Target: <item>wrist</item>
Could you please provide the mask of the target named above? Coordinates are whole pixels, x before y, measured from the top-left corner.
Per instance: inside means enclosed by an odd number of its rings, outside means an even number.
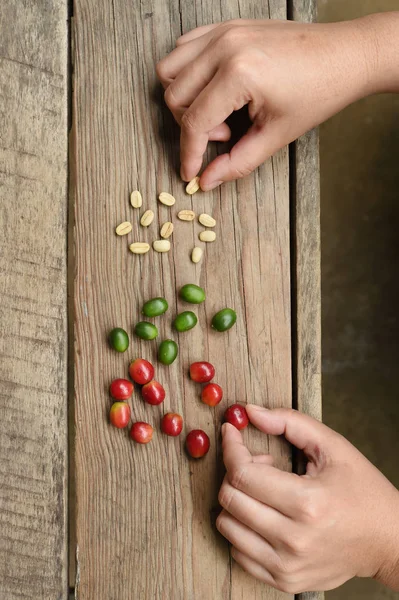
[[[347,106],[360,99],[374,93],[375,81],[378,71],[373,65],[374,56],[372,50],[372,40],[377,37],[375,30],[376,24],[364,18],[320,25],[321,36],[318,40],[318,53],[322,63],[322,81],[328,93],[324,98],[323,106],[326,118],[338,112]]]
[[[395,489],[392,507],[386,514],[392,516],[392,522],[387,523],[387,532],[383,539],[381,558],[379,567],[373,578],[394,591],[399,591],[399,492]]]
[[[399,12],[387,12],[367,16],[356,20],[352,22],[357,29],[363,57],[364,87],[363,96],[379,93],[399,92]]]

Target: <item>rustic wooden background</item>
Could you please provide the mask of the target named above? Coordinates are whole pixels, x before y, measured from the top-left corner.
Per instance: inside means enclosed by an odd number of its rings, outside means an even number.
[[[239,7],[231,3],[201,2],[197,7],[169,2],[128,3],[123,0],[92,2],[83,0],[75,6],[73,35],[74,49],[74,123],[76,266],[75,284],[76,336],[76,437],[77,545],[79,549],[79,598],[154,598],[193,599],[205,596],[215,598],[284,598],[248,576],[230,558],[227,544],[215,530],[214,519],[218,509],[217,494],[223,475],[219,438],[222,413],[230,402],[250,400],[268,406],[291,405],[290,263],[288,150],[284,149],[251,177],[212,193],[187,196],[177,172],[178,130],[164,105],[153,65],[174,47],[174,41],[183,32],[202,24],[239,17]],[[142,356],[153,360],[157,344],[132,339],[132,348],[122,357],[107,348],[106,333],[115,325],[131,332],[146,298],[165,295],[171,307],[167,316],[157,319],[162,337],[172,336],[179,342],[180,358],[172,367],[157,368],[157,376],[167,389],[167,400],[159,409],[146,406],[137,395],[131,402],[134,420],[147,420],[156,427],[155,439],[147,448],[133,445],[127,434],[110,428],[106,419],[110,404],[107,388],[112,378],[126,375],[129,359]],[[211,451],[203,461],[189,461],[182,447],[183,439],[172,440],[157,433],[161,415],[169,408],[183,414],[185,429],[202,428],[211,436]],[[177,290],[186,282],[200,283],[208,293],[206,303],[198,308],[199,326],[190,332],[176,336],[170,327],[173,315],[185,308],[177,299]],[[226,397],[215,410],[200,404],[198,386],[187,379],[188,364],[202,358],[214,363]],[[203,260],[196,266],[188,258],[200,230],[197,224],[179,222],[175,213],[184,208],[210,213],[217,219],[217,242],[206,247]],[[170,218],[175,226],[170,254],[132,256],[127,247],[133,240],[157,240],[159,225]],[[251,430],[245,434],[253,450],[272,451],[281,467],[290,469],[290,451],[287,445]],[[286,18],[285,2],[259,4],[256,0],[241,4],[241,17]],[[236,327],[223,336],[209,329],[210,316],[227,305],[236,309],[239,318]],[[129,206],[129,191],[140,188],[144,201],[143,209],[152,208],[157,216],[146,232],[138,224],[138,213]],[[129,219],[135,226],[129,238],[118,239],[113,232],[116,224]],[[169,191],[178,199],[172,210],[157,203],[158,192]]]
[[[66,517],[67,461],[67,295],[66,246],[67,204],[67,149],[68,39],[67,6],[64,0],[16,2],[12,0],[3,0],[0,9],[0,350],[0,597],[8,600],[65,598],[67,590],[67,521]]]
[[[167,598],[188,600],[200,597],[274,599],[287,597],[247,577],[230,559],[227,545],[215,530],[217,491],[223,475],[219,441],[220,418],[228,402],[248,400],[269,406],[294,405],[319,417],[320,411],[317,134],[312,132],[290,151],[283,150],[250,177],[212,193],[187,196],[177,175],[178,131],[164,105],[153,64],[173,47],[176,37],[200,24],[235,18],[279,18],[314,19],[313,2],[295,0],[288,8],[285,0],[230,2],[204,1],[185,6],[172,2],[143,2],[75,0],[72,29],[72,77],[68,77],[69,8],[64,0],[19,3],[3,2],[0,29],[0,114],[5,115],[0,144],[1,285],[0,502],[0,592],[9,600],[20,598],[64,599],[67,595],[67,298],[67,268],[70,275],[70,381],[70,415],[77,427],[70,427],[70,584],[79,599]],[[110,403],[106,388],[113,377],[126,375],[129,359],[139,356],[154,358],[157,344],[132,338],[127,356],[113,354],[106,345],[106,332],[117,324],[131,333],[144,300],[154,295],[165,295],[170,303],[169,314],[157,320],[162,336],[173,336],[180,344],[180,359],[170,367],[157,367],[157,375],[168,391],[164,409],[145,407],[137,394],[131,402],[134,417],[150,421],[156,426],[154,441],[147,447],[135,446],[126,433],[111,429],[106,421]],[[196,462],[187,459],[180,440],[166,439],[157,432],[160,415],[169,408],[183,413],[186,428],[202,427],[210,434],[212,447],[206,459]],[[199,403],[198,390],[185,376],[189,362],[204,358],[214,362],[227,398],[214,410]],[[158,238],[158,226],[170,217],[176,226],[169,255],[132,256],[125,239],[114,236],[114,227],[125,218],[135,225],[129,240]],[[176,337],[170,327],[172,316],[183,307],[175,293],[186,281],[204,285],[208,295],[205,305],[198,308],[199,327]],[[182,207],[213,214],[217,220],[217,242],[206,247],[203,261],[195,267],[188,258],[200,227],[195,223],[180,223],[175,216]],[[291,453],[286,443],[249,431],[244,434],[253,451],[271,451],[282,468],[291,469]],[[208,321],[215,311],[228,304],[238,311],[238,325],[226,335],[209,332]],[[141,189],[145,207],[156,211],[155,221],[143,237],[136,212],[129,205],[129,191]],[[68,98],[72,99],[69,172],[71,210],[67,221],[67,174]],[[178,200],[172,209],[160,206],[156,198],[159,191],[170,191]]]

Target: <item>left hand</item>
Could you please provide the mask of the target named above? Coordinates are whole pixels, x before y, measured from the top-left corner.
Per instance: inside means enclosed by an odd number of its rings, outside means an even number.
[[[240,432],[227,422],[223,427],[223,455],[227,473],[219,494],[219,501],[224,509],[217,520],[217,528],[233,545],[232,556],[249,574],[286,593],[333,589],[354,576],[373,577],[399,591],[399,493],[381,473],[355,448],[344,438],[321,423],[296,411],[285,409],[269,410],[248,404],[247,411],[252,424],[267,434],[284,435],[291,443],[304,452],[308,459],[307,472],[302,476],[282,471],[272,466],[266,457],[253,457],[244,444]]]

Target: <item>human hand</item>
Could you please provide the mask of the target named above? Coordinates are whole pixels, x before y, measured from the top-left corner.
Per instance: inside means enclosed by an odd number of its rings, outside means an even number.
[[[225,120],[232,113],[247,104],[253,125],[229,153],[219,156],[207,166],[201,176],[200,184],[203,190],[210,190],[223,182],[245,176],[278,150],[360,97],[386,88],[388,84],[399,83],[396,65],[398,49],[399,13],[386,13],[386,17],[376,15],[348,22],[325,24],[306,24],[287,21],[253,20],[239,20],[197,28],[178,39],[176,48],[157,64],[157,73],[165,89],[165,100],[181,127],[181,177],[188,182],[200,171],[208,142],[214,140],[227,141],[231,134]],[[392,56],[385,58],[383,44],[390,45]]]
[[[285,436],[289,442],[304,452],[308,460],[306,475],[300,476],[282,471],[251,455],[243,442],[241,433],[227,422],[223,427],[223,455],[227,473],[219,494],[219,501],[224,509],[217,519],[217,528],[232,544],[232,557],[251,575],[284,592],[295,593],[333,589],[354,576],[375,578],[399,592],[399,493],[381,473],[355,448],[342,436],[310,417],[289,409],[268,410],[250,404],[246,409],[253,425],[267,434]]]
[[[201,177],[201,187],[206,190],[220,183],[246,175],[279,149],[312,127],[323,121],[357,97],[353,84],[347,85],[355,72],[364,76],[363,58],[360,52],[349,58],[347,66],[334,62],[334,48],[355,46],[356,28],[348,23],[325,25],[312,25],[278,21],[232,21],[219,25],[201,27],[181,37],[177,42],[177,48],[157,65],[157,72],[165,88],[165,100],[181,127],[181,175],[184,180],[189,180],[199,172],[207,145],[210,140],[227,140],[230,132],[225,120],[234,111],[248,104],[249,112],[253,125],[229,153],[219,156],[205,170]]]

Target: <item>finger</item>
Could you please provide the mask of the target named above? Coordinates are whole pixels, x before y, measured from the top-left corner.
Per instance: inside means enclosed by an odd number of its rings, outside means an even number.
[[[254,463],[263,464],[273,465],[274,461],[274,460],[273,456],[269,455],[254,455],[253,457],[253,461]]]
[[[231,136],[231,131],[229,126],[225,123],[222,123],[216,127],[211,131],[209,133],[209,141],[216,141],[225,142],[229,140]],[[172,110],[171,111],[177,123],[180,125],[182,117],[186,109]]]
[[[244,553],[240,552],[237,548],[233,547],[231,551],[232,558],[249,574],[259,580],[268,585],[276,588],[276,582],[272,574],[264,567]]]
[[[253,459],[252,455],[244,444],[242,435],[238,429],[229,423],[224,423],[222,427],[222,439],[223,459],[227,472],[232,471],[238,463],[241,465],[252,463]]]
[[[231,132],[230,127],[226,124],[228,123],[222,123],[213,129],[209,134],[209,141],[213,141],[226,142],[230,140],[231,136]]]
[[[222,511],[218,517],[216,523],[217,528],[222,535],[236,548],[254,560],[257,560],[268,568],[274,568],[278,561],[278,556],[272,546],[258,534],[236,519],[226,511]]]
[[[205,25],[196,28],[188,32],[177,38],[176,42],[176,46],[180,46],[195,39],[202,37],[208,33],[212,32],[219,27],[220,23]]]
[[[297,506],[303,497],[305,488],[308,482],[299,476],[295,474],[282,471],[266,464],[258,464],[254,463],[250,454],[243,442],[240,432],[228,423],[222,427],[223,441],[223,459],[226,467],[228,480],[233,487],[286,515],[293,518],[298,512]]]
[[[289,409],[278,409],[270,410],[254,405],[247,405],[246,407],[250,421],[256,427],[265,433],[272,435],[284,435],[289,442],[299,449],[304,451],[307,457],[318,466],[324,465],[330,452],[340,450],[337,447],[338,434],[320,422],[297,411]]]
[[[219,59],[218,55],[207,50],[200,55],[195,61],[191,62],[180,71],[165,91],[165,101],[167,105],[172,111],[177,110],[183,111],[187,110],[194,101],[207,86],[214,76],[217,70]]]
[[[233,111],[242,108],[248,101],[242,86],[236,86],[228,66],[219,70],[207,86],[202,91],[183,115],[182,121],[180,150],[181,160],[181,175],[183,180],[191,180],[200,170],[209,139],[209,133],[217,126],[224,122]]]
[[[157,63],[156,68],[156,72],[162,84],[166,87],[175,79],[180,72],[194,61],[201,54],[210,41],[206,38],[202,39],[196,39],[184,45],[184,47],[177,47]]]
[[[225,22],[214,24],[202,26],[196,28],[179,37],[176,42],[176,45],[180,45],[192,40],[200,37],[209,33],[218,33],[218,30],[223,31],[223,29],[226,31],[234,26],[250,26],[255,24],[260,25],[266,23],[274,23],[274,21],[266,20],[236,19]]]
[[[176,42],[176,48],[158,63],[156,69],[160,80],[169,83],[179,74],[181,70],[195,60],[211,41],[215,39],[215,33],[226,31],[235,23],[241,26],[248,26],[254,23],[250,20],[245,21],[240,20],[233,21],[228,24],[215,24],[199,27],[178,38]],[[216,54],[220,55],[220,51]]]
[[[181,71],[165,90],[165,101],[174,116],[176,121],[181,124],[183,115],[197,97],[208,84],[214,75],[217,67],[217,62],[219,59],[216,55],[206,51],[201,54],[201,56],[186,66]],[[219,141],[224,142],[229,140],[231,136],[231,132],[229,127],[226,123],[222,122],[210,131],[208,141]]]
[[[295,474],[282,471],[268,465],[250,464],[239,464],[227,473],[229,481],[232,486],[264,504],[275,509],[284,515],[291,517],[295,517],[298,512],[298,507],[301,503],[306,491],[305,488],[306,480]]]
[[[260,535],[266,540],[275,548],[281,546],[281,541],[289,538],[291,524],[291,520],[274,509],[264,504],[231,486],[226,476],[218,495],[220,505],[230,514],[239,521]]]
[[[285,144],[280,134],[279,121],[274,121],[263,125],[254,124],[248,131],[233,147],[230,152],[219,156],[205,169],[201,178],[201,187],[205,192],[213,189],[222,183],[244,177],[248,175]]]

